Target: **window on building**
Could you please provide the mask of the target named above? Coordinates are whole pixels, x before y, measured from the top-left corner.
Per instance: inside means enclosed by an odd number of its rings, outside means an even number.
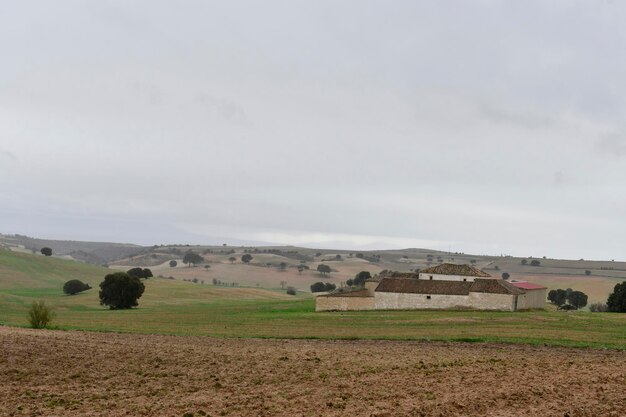
[[[429,295],[425,298],[429,300],[431,299],[431,296]]]
[[[433,280],[433,276],[431,274],[429,278],[431,280]]]
[[[464,277],[463,281],[467,281],[466,277],[465,279]]]

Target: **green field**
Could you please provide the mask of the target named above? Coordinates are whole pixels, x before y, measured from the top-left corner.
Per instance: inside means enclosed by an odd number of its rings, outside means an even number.
[[[225,288],[157,278],[147,280],[144,296],[139,300],[139,308],[122,311],[111,311],[98,304],[97,285],[110,270],[66,260],[0,250],[0,324],[25,327],[28,307],[33,300],[42,299],[55,308],[56,315],[53,326],[62,329],[232,337],[379,339],[433,340],[521,343],[614,348],[626,349],[626,314],[577,312],[569,313],[552,311],[507,313],[499,312],[437,311],[385,311],[330,313],[314,313],[314,299],[305,293],[292,298],[279,291],[254,288]],[[81,279],[95,287],[84,293],[73,296],[62,295],[62,283],[71,278]]]

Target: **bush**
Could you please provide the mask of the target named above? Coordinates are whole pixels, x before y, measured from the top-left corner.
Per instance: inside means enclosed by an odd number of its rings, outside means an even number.
[[[70,295],[74,295],[83,291],[85,291],[92,288],[87,284],[82,282],[82,281],[75,279],[66,282],[63,286],[63,293]]]
[[[589,310],[592,312],[607,312],[608,310],[608,305],[605,303],[604,303],[598,302],[600,303],[596,303],[589,305]]]
[[[510,274],[507,272],[503,272],[501,276],[503,280],[508,280],[510,278]]]
[[[37,301],[32,303],[31,307],[28,314],[29,314],[28,320],[31,327],[35,329],[39,329],[46,328],[49,323],[50,323],[54,316],[53,311],[49,307],[45,305],[44,301]]]
[[[288,287],[286,291],[287,294],[290,295],[296,295],[296,289],[293,287]]]
[[[250,262],[253,258],[250,254],[245,254],[241,257],[241,261],[246,264],[249,264]]]
[[[354,286],[363,286],[365,282],[367,279],[371,279],[371,275],[370,272],[366,271],[362,271],[358,273],[357,273],[352,281]]]
[[[137,301],[142,295],[145,289],[144,285],[137,277],[133,277],[124,272],[117,272],[105,276],[104,280],[100,285],[101,290],[99,293],[100,303],[107,306],[111,309],[127,309],[138,305]]]
[[[532,266],[540,266],[540,261],[538,260],[532,260],[530,264]]]
[[[153,277],[153,274],[151,270],[147,268],[143,269],[139,267],[135,267],[127,271],[128,275],[132,277],[141,278],[148,278]]]
[[[591,271],[590,270],[586,270],[585,273],[585,275],[590,276],[591,275]]]
[[[177,266],[177,262],[176,260],[172,260],[169,262],[169,266],[172,267],[172,268]]]
[[[48,247],[45,247],[40,250],[40,252],[45,256],[51,256],[52,254],[52,249]]]
[[[610,294],[607,301],[608,311],[613,312],[626,312],[626,281],[615,285],[613,293]]]

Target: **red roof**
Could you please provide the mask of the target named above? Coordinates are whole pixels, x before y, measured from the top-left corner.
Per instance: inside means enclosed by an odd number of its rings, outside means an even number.
[[[527,290],[545,289],[547,288],[536,284],[535,284],[528,282],[522,281],[519,281],[515,282],[509,282],[516,287]]]

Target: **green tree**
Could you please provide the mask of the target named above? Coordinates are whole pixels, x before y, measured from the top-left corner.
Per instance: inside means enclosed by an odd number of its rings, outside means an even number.
[[[183,259],[183,263],[189,266],[190,268],[193,264],[194,266],[203,262],[204,262],[204,258],[202,256],[191,251],[189,251],[184,255]]]
[[[609,296],[607,302],[608,307],[608,311],[613,312],[619,312],[623,313],[626,312],[626,281],[615,285],[614,290]]]
[[[569,303],[578,309],[582,308],[586,306],[588,301],[588,296],[584,293],[580,291],[572,291],[568,298]]]
[[[169,266],[172,267],[172,268],[177,266],[177,262],[176,260],[172,260],[169,262]]]
[[[54,317],[54,312],[46,305],[44,301],[34,301],[31,305],[28,314],[28,320],[31,327],[35,329],[39,329],[46,328],[49,323],[51,322]]]
[[[565,290],[561,289],[557,289],[555,290],[550,290],[548,294],[548,299],[551,303],[556,305],[559,306],[564,305],[567,299],[567,293]]]
[[[285,262],[280,262],[279,264],[279,268],[282,272],[283,271],[287,268],[287,263]]]
[[[313,284],[310,287],[312,293],[320,292],[324,292],[325,290],[325,284],[322,282],[317,282]]]
[[[244,254],[241,258],[241,261],[246,264],[249,264],[253,258],[252,255],[248,254]]]
[[[326,274],[330,274],[331,272],[331,270],[330,266],[323,264],[319,264],[317,268],[317,270],[322,276],[326,276]]]
[[[63,286],[63,292],[68,295],[74,295],[81,292],[85,291],[92,288],[87,284],[82,282],[82,281],[75,279],[66,282]]]
[[[48,247],[44,247],[39,251],[45,256],[51,256],[52,254],[52,249]]]
[[[236,260],[236,258],[234,257],[229,257],[229,259],[228,259],[231,263],[232,265]]]
[[[522,259],[521,262],[522,265],[527,265],[528,261],[527,259]]]
[[[503,280],[508,280],[510,278],[510,274],[507,272],[503,272],[501,276]]]
[[[145,289],[144,285],[139,278],[130,276],[127,272],[116,272],[105,276],[103,281],[100,284],[100,289],[99,296],[101,305],[109,306],[110,309],[127,309],[138,305],[137,301],[142,295]]]
[[[540,261],[538,260],[532,260],[530,264],[532,266],[540,266]]]
[[[370,272],[366,271],[362,271],[358,273],[357,273],[352,281],[353,281],[353,285],[358,286],[363,286],[366,280],[371,278],[371,276]]]

